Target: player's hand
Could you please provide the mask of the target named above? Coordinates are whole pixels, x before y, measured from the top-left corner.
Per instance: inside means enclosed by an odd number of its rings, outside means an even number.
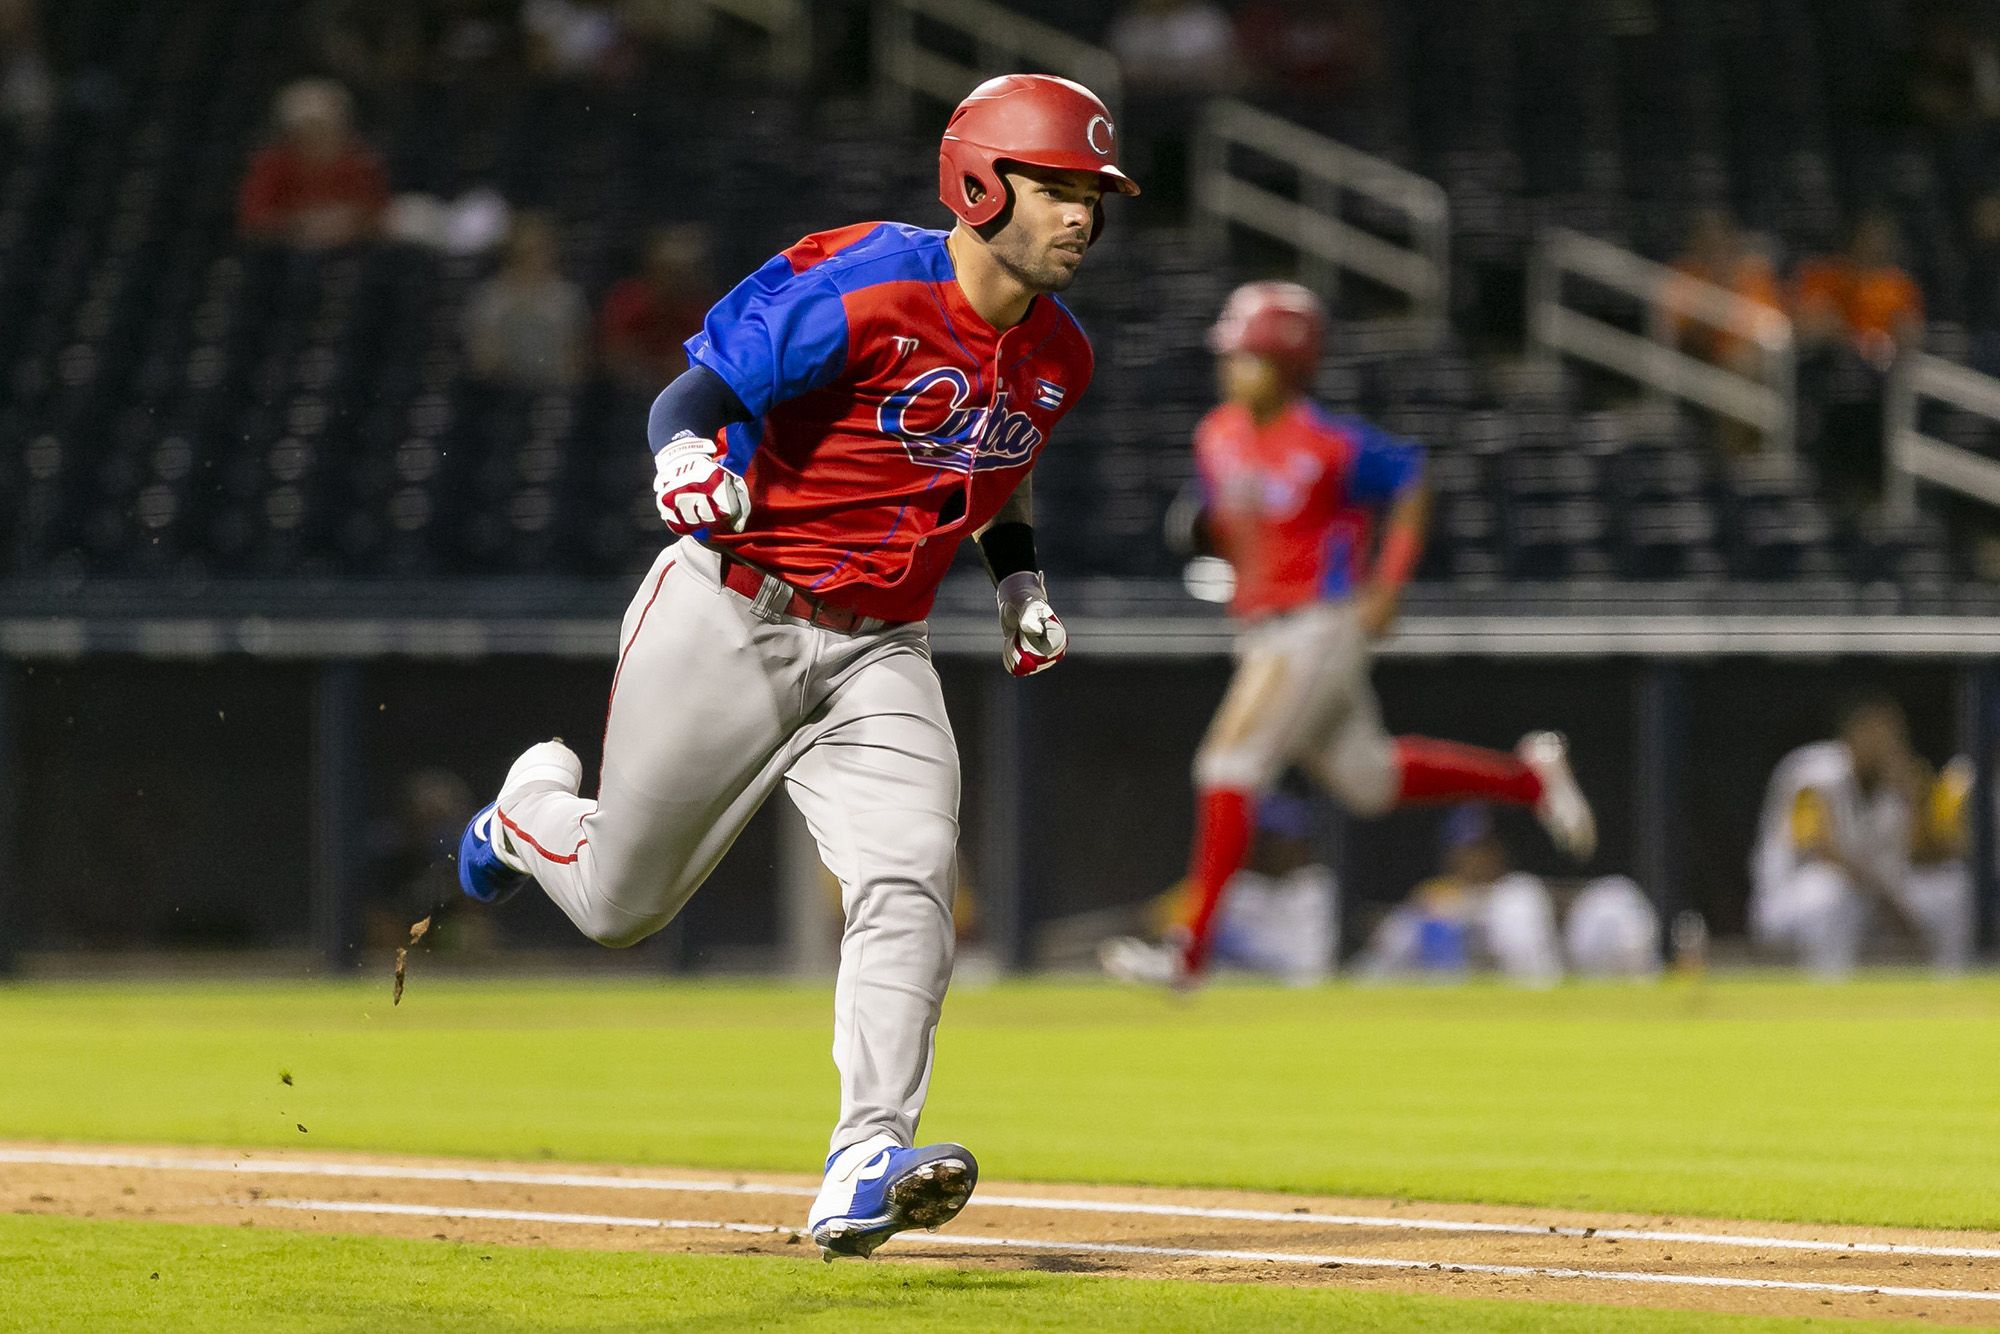
[[[744,479],[721,466],[721,451],[715,441],[687,434],[670,442],[656,453],[655,499],[662,520],[671,531],[684,535],[703,528],[724,526],[735,532],[743,531],[750,513],[750,500]]]
[[[1028,677],[1061,662],[1067,652],[1067,632],[1049,603],[1042,575],[1032,571],[1019,571],[1003,579],[996,590],[1003,636],[1003,664],[1013,677]]]
[[[1393,625],[1399,610],[1400,590],[1391,584],[1374,583],[1365,586],[1357,596],[1357,617],[1364,633],[1370,640],[1379,640],[1388,634]]]

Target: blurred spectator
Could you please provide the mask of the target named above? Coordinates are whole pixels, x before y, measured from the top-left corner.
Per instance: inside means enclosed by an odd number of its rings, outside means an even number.
[[[587,361],[588,307],[578,286],[561,275],[558,231],[546,216],[525,214],[518,218],[501,269],[477,288],[469,300],[464,326],[469,361],[475,377],[490,383],[525,389],[568,388],[581,381]]]
[[[565,81],[614,76],[630,71],[631,55],[619,6],[610,0],[523,0],[520,10],[531,68],[544,76]]]
[[[1770,262],[1724,209],[1702,209],[1695,217],[1687,250],[1673,264],[1674,271],[1683,278],[1719,287],[1779,314],[1782,310],[1778,284]],[[1695,316],[1687,284],[1671,280],[1663,286],[1660,300],[1673,335],[1682,349],[1706,361],[1751,375],[1762,374],[1762,353],[1756,340]]]
[[[2000,118],[2000,41],[1987,25],[1956,4],[1939,7],[1922,20],[1910,62],[1907,89],[1910,113],[1918,120],[1942,131]]]
[[[1310,800],[1280,791],[1266,796],[1258,804],[1255,836],[1246,867],[1231,880],[1212,949],[1216,964],[1274,975],[1294,985],[1307,985],[1327,978],[1337,957],[1339,938],[1337,889],[1333,871],[1321,861],[1313,842],[1316,823]],[[1175,895],[1184,909],[1185,892]]]
[[[344,247],[375,237],[389,201],[387,181],[379,159],[352,131],[352,100],[344,87],[327,79],[295,81],[279,94],[275,113],[282,139],[254,154],[239,197],[239,227],[245,238],[275,243],[303,251],[325,251]]]
[[[1887,370],[1901,347],[1917,345],[1923,326],[1923,298],[1914,281],[1897,263],[1899,245],[1897,223],[1887,210],[1871,209],[1857,222],[1846,253],[1818,257],[1800,265],[1794,295],[1795,316],[1802,338],[1809,343],[1832,344],[1844,339],[1877,370]]]
[[[1564,914],[1563,939],[1570,966],[1577,975],[1585,977],[1640,977],[1656,975],[1661,968],[1659,916],[1650,899],[1632,878],[1614,875],[1597,878],[1583,886]]]
[[[12,124],[26,138],[38,137],[55,108],[56,83],[41,46],[36,0],[0,0],[0,123]]]
[[[521,0],[316,0],[305,20],[323,66],[344,80],[368,91],[424,82],[459,85],[482,76],[510,76],[518,71],[521,42]]]
[[[1219,5],[1201,0],[1133,0],[1111,25],[1106,43],[1120,62],[1130,87],[1143,94],[1169,94],[1191,98],[1232,88],[1240,75],[1234,33],[1228,14]]]
[[[1448,813],[1442,835],[1442,873],[1420,885],[1379,924],[1358,967],[1366,975],[1382,977],[1416,973],[1462,974],[1478,966],[1493,966],[1512,981],[1539,987],[1560,980],[1562,967],[1553,899],[1541,878],[1511,869],[1506,851],[1494,832],[1491,811],[1482,804],[1467,804]]]
[[[1379,13],[1373,0],[1251,0],[1236,11],[1237,44],[1243,66],[1286,105],[1347,99],[1373,79],[1380,61]]]
[[[698,332],[716,296],[709,274],[709,236],[699,223],[657,229],[648,239],[642,271],[615,284],[604,299],[599,324],[604,368],[623,389],[652,395],[688,367],[682,341]]]
[[[1872,503],[1880,492],[1883,453],[1882,416],[1887,374],[1903,348],[1916,346],[1923,328],[1923,300],[1915,283],[1896,262],[1897,226],[1891,214],[1876,208],[1859,218],[1845,253],[1811,259],[1800,266],[1795,283],[1794,310],[1801,343],[1800,395],[1818,421],[1805,435],[1828,496],[1844,508],[1858,510]]]
[[[424,63],[424,34],[423,7],[404,0],[318,0],[309,7],[304,22],[324,67],[350,85],[367,90],[413,81],[420,76]]]
[[[1752,866],[1751,926],[1755,939],[1821,977],[1837,978],[1852,972],[1868,939],[1881,924],[1897,927],[1920,942],[1939,966],[1961,966],[1970,948],[1970,912],[1911,874],[1917,852],[1932,866],[1963,854],[1920,837],[1916,816],[1931,800],[1929,777],[1910,749],[1902,707],[1892,698],[1869,694],[1850,703],[1841,710],[1837,739],[1803,745],[1780,761],[1767,789]]]

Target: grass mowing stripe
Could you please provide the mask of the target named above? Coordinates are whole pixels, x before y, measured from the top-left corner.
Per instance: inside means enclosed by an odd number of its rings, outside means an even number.
[[[1184,1005],[1084,984],[1026,983],[954,991],[941,1030],[927,1129],[971,1146],[993,1180],[1120,1182],[1729,1218],[2000,1229],[2000,978],[1945,983],[1888,977],[1828,988],[1770,979],[1514,993],[1498,987],[1280,990],[1222,986]],[[392,1012],[385,973],[375,984],[0,986],[0,1138],[286,1146],[789,1172],[820,1165],[838,1088],[826,1050],[826,989],[703,983],[474,984],[423,976]]]
[[[1447,1233],[1578,1237],[1820,1252],[1906,1255],[1945,1258],[2000,1258],[2000,1248],[1782,1237],[1606,1227],[1559,1226],[1371,1215],[1343,1215],[1277,1210],[981,1194],[974,1201],[982,1207],[1099,1214],[1267,1222],[1306,1226],[1362,1227]],[[813,1197],[815,1189],[770,1183],[731,1182],[459,1167],[448,1168],[284,1159],[213,1159],[73,1150],[0,1148],[0,1163],[173,1170],[245,1174],[490,1184],[518,1184],[565,1188],[641,1190],[675,1193]]]
[[[1013,1250],[1219,1260],[1313,1266],[1333,1265],[1406,1271],[1439,1270],[1521,1278],[1539,1277],[1687,1287],[1791,1291],[1851,1295],[1883,1295],[1933,1300],[2000,1302],[2000,1291],[1987,1291],[1745,1278],[1732,1276],[1619,1271],[1240,1249],[1219,1249],[1123,1243],[1008,1238],[974,1234],[936,1235],[913,1231],[899,1236],[906,1243]],[[402,1216],[679,1230],[726,1230],[772,1234],[792,1231],[771,1225],[454,1206],[327,1200],[262,1200],[263,1206],[312,1213]]]
[[[1198,1284],[929,1266],[829,1265],[798,1259],[565,1250],[239,1228],[0,1214],[0,1273],[7,1274],[7,1300],[0,1303],[0,1331],[46,1334],[153,1334],[178,1327],[219,1334],[283,1329],[301,1334],[393,1329],[409,1334],[573,1334],[577,1331],[772,1330],[813,1334],[965,1334],[1015,1327],[1050,1334],[1208,1334],[1224,1330],[1337,1329],[1355,1334],[1599,1334],[1611,1330],[1650,1334],[1700,1330],[1728,1334],[1802,1334],[1827,1328],[1825,1320],[1713,1315],[1607,1306],[1246,1284]]]

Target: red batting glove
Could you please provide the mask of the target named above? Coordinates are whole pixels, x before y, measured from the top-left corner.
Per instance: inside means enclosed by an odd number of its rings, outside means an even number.
[[[1042,575],[1032,571],[1021,571],[1003,578],[997,589],[1003,640],[1003,665],[1014,677],[1027,677],[1052,667],[1067,655],[1067,632],[1049,604]]]
[[[667,443],[655,456],[656,476],[654,487],[657,508],[666,527],[682,536],[704,528],[721,526],[740,533],[750,515],[750,500],[744,480],[721,465],[721,450],[713,440],[687,434]]]

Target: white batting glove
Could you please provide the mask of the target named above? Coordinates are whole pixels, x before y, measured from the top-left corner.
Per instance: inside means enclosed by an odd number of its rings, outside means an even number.
[[[656,505],[666,527],[682,536],[703,528],[723,526],[740,533],[747,523],[751,506],[745,481],[721,465],[722,451],[715,441],[690,434],[675,438],[655,454],[656,476],[654,487]]]
[[[1018,571],[999,582],[996,592],[1003,635],[1003,665],[1015,677],[1028,677],[1053,666],[1067,655],[1067,631],[1049,603],[1042,574],[1032,571]]]

